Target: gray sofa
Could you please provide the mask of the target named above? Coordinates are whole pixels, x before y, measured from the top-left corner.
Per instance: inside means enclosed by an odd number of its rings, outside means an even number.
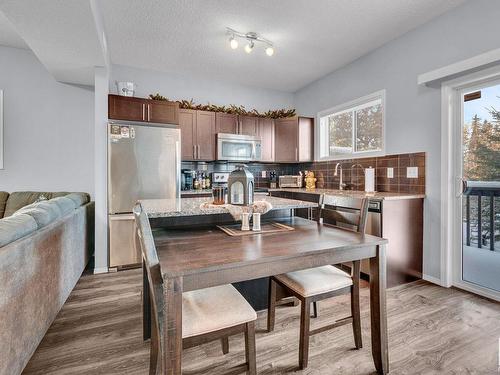
[[[12,193],[0,192],[0,375],[21,373],[79,279],[93,252],[94,205],[87,193],[20,192]]]

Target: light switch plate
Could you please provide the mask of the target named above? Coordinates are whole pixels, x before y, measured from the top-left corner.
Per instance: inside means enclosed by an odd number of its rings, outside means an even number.
[[[418,167],[407,167],[407,178],[418,178]]]
[[[262,178],[266,178],[267,177],[267,173],[265,172],[268,172],[264,170],[262,171],[261,172],[261,176]]]
[[[387,178],[394,178],[394,168],[390,167],[388,168],[387,169]]]

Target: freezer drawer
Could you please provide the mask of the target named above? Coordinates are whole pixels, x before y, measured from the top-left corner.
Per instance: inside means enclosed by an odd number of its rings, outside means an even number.
[[[140,249],[137,248],[135,240],[135,225],[134,216],[130,214],[126,214],[122,215],[109,215],[109,237],[110,259],[110,267],[116,267],[120,268],[138,265],[141,263],[141,254]]]

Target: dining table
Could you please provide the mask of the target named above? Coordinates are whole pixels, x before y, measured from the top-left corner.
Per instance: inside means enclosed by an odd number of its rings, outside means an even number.
[[[230,236],[215,225],[196,226],[187,228],[156,228],[152,230],[163,279],[164,294],[163,319],[166,328],[163,333],[166,362],[163,373],[169,375],[180,375],[182,362],[182,293],[188,291],[271,276],[298,270],[365,259],[369,259],[370,267],[370,282],[371,352],[376,371],[381,374],[389,373],[389,363],[386,304],[386,252],[387,240],[370,235],[358,233],[303,218],[293,216],[272,220],[293,228],[293,230],[269,233],[253,233],[241,236]],[[143,322],[144,338],[150,337],[151,315],[147,275],[144,271],[143,292]]]

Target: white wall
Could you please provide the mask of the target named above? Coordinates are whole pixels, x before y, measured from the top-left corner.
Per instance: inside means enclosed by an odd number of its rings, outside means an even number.
[[[146,70],[118,65],[113,65],[110,81],[110,93],[117,93],[116,81],[131,81],[137,83],[136,97],[147,97],[151,94],[159,93],[172,100],[192,99],[199,104],[209,103],[219,105],[243,105],[248,109],[256,109],[260,111],[266,111],[270,109],[293,108],[293,94],[284,92],[239,85],[192,76]]]
[[[440,90],[435,88],[421,87],[416,84],[417,75],[479,54],[500,47],[500,0],[476,0],[468,2],[395,40],[367,55],[298,91],[295,96],[295,104],[299,114],[315,116],[320,111],[382,89],[387,89],[386,114],[386,150],[388,154],[422,151],[427,152],[426,188],[427,196],[424,209],[424,274],[436,278],[440,278],[440,130],[441,123]]]
[[[0,190],[11,191],[28,190],[51,191],[82,191],[94,194],[94,94],[91,90],[59,83],[50,75],[32,53],[27,50],[0,46],[0,88],[4,90],[4,169],[0,171]]]

